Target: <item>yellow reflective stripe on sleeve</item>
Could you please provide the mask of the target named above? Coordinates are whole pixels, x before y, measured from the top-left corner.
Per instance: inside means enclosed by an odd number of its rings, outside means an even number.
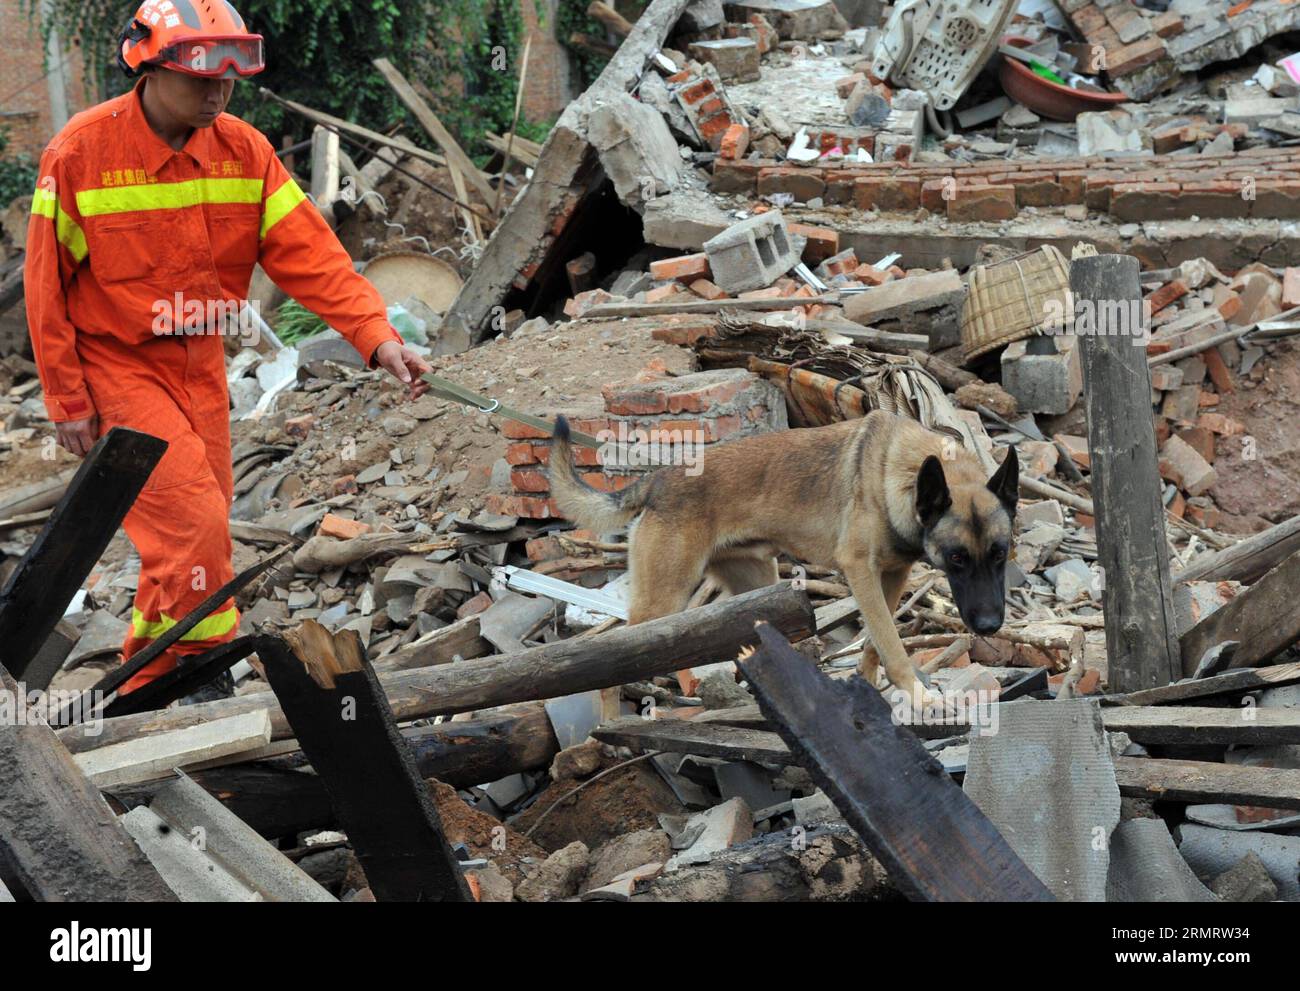
[[[63,243],[78,264],[88,255],[88,248],[83,230],[60,206],[56,195],[49,190],[38,187],[33,195],[32,214],[46,217],[55,222],[57,240]]]
[[[262,179],[234,178],[200,178],[170,183],[153,183],[83,190],[76,193],[77,207],[83,217],[98,216],[125,212],[183,208],[202,204],[257,203],[261,201],[263,183]]]
[[[207,640],[222,636],[234,629],[238,621],[238,610],[234,605],[206,617],[191,630],[181,637],[181,642]],[[142,612],[136,608],[132,609],[132,636],[139,639],[156,640],[177,624],[177,620],[164,613],[159,621],[153,622],[145,620]]]
[[[271,228],[281,220],[306,198],[304,193],[293,179],[288,179],[273,193],[268,196],[264,206],[260,236],[263,240]]]

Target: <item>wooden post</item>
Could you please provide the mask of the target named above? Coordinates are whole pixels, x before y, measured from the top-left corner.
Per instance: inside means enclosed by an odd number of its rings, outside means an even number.
[[[1106,254],[1075,258],[1071,268],[1071,287],[1075,300],[1076,345],[1081,352],[1099,561],[1104,583],[1102,588],[1110,689],[1120,693],[1161,686],[1183,677],[1174,611],[1151,400],[1138,261],[1129,255]]]
[[[79,468],[42,531],[0,593],[0,661],[16,681],[20,680],[115,533],[167,447],[166,442],[148,434],[116,427],[98,441]]]
[[[269,680],[309,761],[328,791],[339,822],[348,835],[377,901],[473,901],[406,739],[397,731],[396,722],[355,630],[333,635],[310,619],[284,639],[261,636],[256,643]]]
[[[760,706],[796,758],[833,802],[908,899],[929,901],[1052,901],[1052,896],[970,798],[947,775],[917,737],[895,721],[889,701],[859,678],[846,682],[829,679],[767,623],[757,625],[761,646],[739,664],[753,687]]]
[[[313,130],[311,154],[311,186],[310,191],[313,201],[318,207],[322,207],[334,199],[338,193],[340,177],[339,136],[336,132],[317,124]]]

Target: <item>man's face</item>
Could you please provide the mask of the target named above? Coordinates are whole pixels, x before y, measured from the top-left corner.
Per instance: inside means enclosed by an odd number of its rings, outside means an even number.
[[[159,67],[150,74],[149,86],[155,90],[155,95],[165,111],[177,121],[194,128],[210,127],[225,109],[231,97],[235,80],[231,79],[202,77]]]

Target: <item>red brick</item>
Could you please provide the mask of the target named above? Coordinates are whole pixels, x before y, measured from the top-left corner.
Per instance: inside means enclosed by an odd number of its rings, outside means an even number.
[[[1034,172],[1030,173],[1020,172],[1011,177],[1014,186],[1017,206],[1049,207],[1065,205],[1068,201],[1065,190],[1056,180],[1056,174],[1052,172]]]
[[[520,442],[507,445],[505,456],[507,463],[513,465],[523,465],[536,464],[539,460],[534,452],[534,445],[526,442]]]
[[[485,496],[486,509],[495,514],[536,519],[563,518],[552,499],[543,499],[519,495],[507,495],[492,493]]]
[[[696,325],[666,326],[654,329],[651,333],[652,338],[661,342],[683,347],[689,347],[702,339],[713,335],[714,328],[712,324]]]
[[[370,531],[371,525],[358,521],[349,519],[327,512],[318,525],[317,535],[332,537],[343,540],[355,538]]]
[[[1229,394],[1235,392],[1235,388],[1232,376],[1217,348],[1209,348],[1200,355],[1206,366],[1207,373],[1219,394]]]
[[[1223,414],[1208,412],[1200,415],[1197,420],[1197,426],[1204,427],[1214,433],[1224,436],[1232,436],[1244,434],[1245,428],[1241,423]]]
[[[1208,428],[1197,426],[1192,426],[1177,430],[1177,436],[1187,443],[1208,463],[1213,463],[1215,459],[1215,436]]]
[[[1151,293],[1147,298],[1152,315],[1159,312],[1176,300],[1181,298],[1187,294],[1189,288],[1179,280],[1175,280],[1168,283]]]
[[[702,278],[708,278],[712,275],[707,255],[703,252],[650,262],[650,276],[657,281],[677,280],[683,282],[689,282]]]
[[[728,294],[714,283],[707,279],[698,279],[689,283],[688,289],[696,295],[708,300],[715,300],[728,298]]]
[[[513,440],[538,439],[548,440],[551,435],[549,429],[544,430],[523,422],[507,418],[501,421],[501,433],[506,439]]]
[[[1183,216],[1195,215],[1204,219],[1246,218],[1250,213],[1250,202],[1243,197],[1243,184],[1229,180],[1208,180],[1183,183],[1179,199],[1179,206]]]
[[[1109,212],[1117,219],[1128,221],[1183,218],[1187,215],[1179,197],[1181,187],[1176,183],[1139,182],[1114,184],[1109,191]]]
[[[933,214],[946,213],[946,201],[947,191],[955,186],[955,180],[949,177],[928,180],[922,183],[920,198],[920,206]]]
[[[1250,216],[1257,218],[1288,220],[1300,219],[1300,180],[1260,180],[1255,185],[1255,199],[1250,202]]]
[[[1282,294],[1282,305],[1284,309],[1290,309],[1300,305],[1300,268],[1292,267],[1287,267],[1284,272]]]
[[[676,282],[650,289],[645,294],[645,302],[661,302],[669,300],[672,297],[682,291],[680,286]]]
[[[820,170],[814,167],[801,168],[791,167],[762,169],[759,174],[757,184],[757,192],[759,196],[767,196],[778,193],[787,193],[793,196],[797,202],[805,202],[811,199],[822,197],[825,192],[826,184]]]
[[[513,469],[510,474],[511,485],[517,492],[532,493],[544,493],[549,491],[549,479],[541,472],[535,469]]]
[[[1113,78],[1125,76],[1157,61],[1166,54],[1165,43],[1159,37],[1151,36],[1120,47],[1107,46],[1107,73]]]
[[[714,161],[713,172],[709,184],[709,189],[714,192],[747,195],[753,195],[756,190],[758,175],[765,163],[745,160],[734,161],[723,159],[719,159]],[[765,166],[770,167],[769,161]]]
[[[839,252],[839,234],[835,230],[798,223],[787,223],[788,232],[807,238],[802,258],[808,265],[814,266]]]
[[[864,177],[857,179],[854,185],[854,203],[859,209],[866,210],[895,211],[906,212],[916,210],[920,205],[921,182],[919,178],[903,176],[890,176],[886,177]]]
[[[990,222],[1014,218],[1017,214],[1015,189],[1011,186],[959,186],[954,189],[954,194],[947,204],[947,218],[954,222]]]
[[[720,156],[724,159],[729,159],[733,160],[743,158],[748,150],[750,138],[749,128],[745,124],[734,123],[729,126],[723,135],[719,150]]]

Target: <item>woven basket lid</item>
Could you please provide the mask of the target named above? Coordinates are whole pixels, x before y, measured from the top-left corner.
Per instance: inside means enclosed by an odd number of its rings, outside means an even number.
[[[1059,332],[1064,326],[1073,308],[1069,286],[1069,264],[1059,250],[1049,244],[991,265],[973,267],[969,276],[969,290],[963,306],[961,328],[963,356],[967,363],[992,350],[1037,334]]]
[[[446,313],[461,288],[462,281],[455,269],[447,262],[426,253],[414,251],[397,251],[377,256],[368,262],[361,273],[378,289],[386,305],[393,305],[415,295],[434,312],[439,314]]]

